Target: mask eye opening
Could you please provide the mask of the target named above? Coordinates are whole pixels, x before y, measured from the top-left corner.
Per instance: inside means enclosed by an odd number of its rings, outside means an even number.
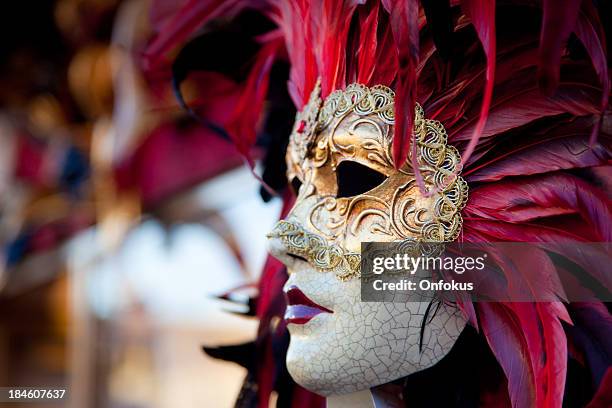
[[[387,179],[387,176],[369,167],[355,161],[346,160],[341,162],[336,169],[336,174],[338,190],[336,196],[337,198],[358,196],[377,187]]]

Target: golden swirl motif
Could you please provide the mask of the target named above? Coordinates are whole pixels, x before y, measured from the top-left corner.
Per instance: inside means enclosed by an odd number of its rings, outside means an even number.
[[[395,123],[394,108],[395,92],[384,86],[367,87],[361,84],[350,84],[345,89],[335,91],[322,101],[318,82],[305,108],[298,113],[288,149],[288,177],[298,176],[304,183],[305,188],[298,200],[317,194],[321,197],[304,216],[308,227],[314,234],[306,231],[300,226],[293,230],[291,238],[282,239],[295,254],[305,257],[321,270],[328,271],[339,267],[347,272],[339,275],[356,276],[346,268],[346,255],[355,260],[360,256],[328,242],[343,242],[349,234],[356,236],[361,223],[368,217],[381,217],[382,222],[370,223],[371,233],[383,234],[394,240],[408,239],[433,242],[448,242],[456,240],[462,228],[461,209],[465,206],[468,195],[468,186],[464,179],[458,175],[461,169],[460,155],[455,147],[448,145],[447,131],[439,121],[425,118],[423,108],[417,103],[415,107],[414,130],[420,171],[427,190],[424,195],[416,186],[410,160],[399,170],[394,169],[392,159],[392,138]],[[381,185],[382,191],[390,189],[380,198],[370,192],[352,197],[336,198],[331,189],[335,181],[334,173],[338,160],[357,159],[356,154],[387,174],[389,178]],[[360,152],[355,144],[347,141],[347,135],[352,135],[363,127],[361,133],[370,135],[360,141]],[[312,184],[315,170],[320,184],[326,189],[323,193]],[[398,176],[408,180],[397,183]],[[320,225],[315,218],[327,224]],[[355,210],[357,202],[360,209]]]
[[[360,254],[348,252],[344,251],[340,246],[333,244],[329,244],[325,239],[318,235],[306,231],[303,227],[298,224],[284,220],[279,220],[267,236],[269,238],[279,238],[283,243],[288,253],[303,257],[320,271],[325,272],[334,272],[337,278],[343,281],[360,276],[360,263],[361,259]]]
[[[320,132],[330,124],[334,118],[340,118],[350,111],[355,113],[360,116],[366,116],[375,115],[386,124],[393,125],[395,120],[394,107],[395,92],[389,88],[381,85],[375,86],[371,88],[361,84],[354,83],[347,86],[345,90],[338,90],[329,95],[325,100],[319,114],[316,131]]]
[[[303,161],[307,155],[308,150],[315,138],[317,133],[319,110],[322,102],[320,94],[321,90],[320,79],[318,79],[306,105],[302,110],[297,113],[292,132],[290,136],[290,146],[288,150],[296,156],[294,160]]]

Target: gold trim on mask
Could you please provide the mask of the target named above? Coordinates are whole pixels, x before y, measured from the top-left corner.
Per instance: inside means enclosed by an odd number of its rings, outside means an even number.
[[[273,229],[267,236],[268,239],[279,238],[285,246],[287,253],[302,257],[322,272],[335,272],[336,276],[341,280],[347,280],[351,278],[360,276],[360,263],[361,259],[360,254],[345,252],[340,246],[327,243],[325,239],[315,234],[309,232],[299,225],[295,223],[283,220],[279,220],[275,225]]]
[[[301,161],[305,159],[307,155],[309,147],[313,142],[316,135],[318,125],[317,120],[319,115],[319,111],[322,101],[320,96],[321,90],[320,79],[318,79],[306,105],[302,110],[297,113],[290,139],[292,146],[291,151],[295,156],[295,160]]]
[[[325,100],[318,116],[317,123],[317,131],[319,132],[329,126],[334,118],[341,118],[351,111],[360,116],[369,116],[373,115],[386,124],[391,125],[395,123],[394,101],[395,95],[394,91],[387,87],[380,85],[369,88],[364,85],[355,83],[350,85],[344,90],[338,90],[329,95]]]
[[[355,237],[371,236],[381,237],[381,241],[407,241],[448,242],[456,240],[462,228],[461,209],[465,206],[468,195],[468,186],[464,179],[458,175],[461,169],[460,155],[456,148],[447,144],[447,132],[439,121],[426,119],[422,108],[418,103],[415,108],[414,129],[419,166],[427,191],[423,192],[417,189],[410,160],[399,170],[394,168],[392,160],[392,145],[395,121],[394,110],[395,93],[390,88],[379,85],[370,87],[360,84],[350,84],[343,90],[337,90],[322,101],[318,80],[308,103],[297,115],[287,152],[288,178],[298,177],[303,184],[289,223],[281,221],[274,230],[291,231],[291,235],[280,235],[289,252],[304,257],[322,272],[341,269],[340,278],[344,280],[359,275],[359,254],[354,251],[359,247]],[[388,179],[375,189],[352,197],[337,197],[336,167],[344,160],[356,161],[386,175]],[[376,217],[379,221],[364,225],[364,220]],[[353,263],[357,266],[351,269],[345,266]]]

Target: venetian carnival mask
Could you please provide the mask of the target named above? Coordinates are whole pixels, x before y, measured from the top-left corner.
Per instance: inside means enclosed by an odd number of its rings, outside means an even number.
[[[297,201],[285,220],[280,220],[268,236],[271,253],[287,266],[289,277],[285,287],[288,303],[286,318],[291,338],[287,358],[288,370],[297,383],[321,395],[336,395],[366,389],[398,379],[432,366],[448,353],[465,326],[465,320],[454,306],[442,303],[437,304],[435,313],[426,312],[431,304],[426,302],[362,302],[360,296],[360,242],[391,242],[407,240],[445,242],[456,240],[462,225],[460,211],[467,200],[467,183],[458,175],[460,156],[454,147],[447,145],[447,136],[441,122],[426,119],[420,106],[416,106],[414,128],[418,149],[418,161],[428,194],[419,191],[411,165],[407,164],[398,170],[394,168],[391,153],[394,124],[394,91],[382,86],[367,87],[359,84],[351,84],[344,90],[334,92],[322,102],[318,83],[307,105],[297,116],[287,153],[288,179],[296,188]]]

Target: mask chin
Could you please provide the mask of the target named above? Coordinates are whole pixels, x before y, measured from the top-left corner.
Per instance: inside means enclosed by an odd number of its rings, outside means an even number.
[[[297,383],[318,394],[325,396],[345,394],[367,389],[396,380],[432,367],[450,351],[467,323],[458,311],[449,305],[421,303],[360,302],[360,280],[339,281],[331,274],[322,273],[311,267],[292,269],[285,288],[298,288],[309,299],[334,313],[320,313],[305,324],[287,324],[291,336],[287,357],[287,365],[289,372]]]

